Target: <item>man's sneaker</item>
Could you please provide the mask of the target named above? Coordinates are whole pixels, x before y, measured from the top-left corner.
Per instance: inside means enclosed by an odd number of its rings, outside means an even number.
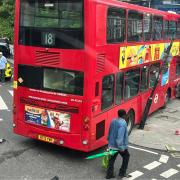
[[[119,174],[120,179],[121,178],[125,178],[123,177],[128,178],[133,177],[131,175],[127,174]]]
[[[113,175],[106,175],[106,179],[111,179],[116,177]]]

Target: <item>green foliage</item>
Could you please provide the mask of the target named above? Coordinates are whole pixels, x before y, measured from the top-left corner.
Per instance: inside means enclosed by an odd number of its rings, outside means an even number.
[[[14,36],[13,28],[14,26],[14,4],[15,4],[14,0],[0,0],[0,23],[1,21],[0,26],[0,37],[8,37],[12,43]]]

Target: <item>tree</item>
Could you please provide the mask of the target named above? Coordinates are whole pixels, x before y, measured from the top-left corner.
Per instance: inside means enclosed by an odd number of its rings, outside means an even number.
[[[13,41],[13,35],[14,19],[14,4],[15,4],[14,0],[1,0],[0,3],[0,23],[1,21],[0,28],[0,37],[7,37],[11,40],[9,41]]]

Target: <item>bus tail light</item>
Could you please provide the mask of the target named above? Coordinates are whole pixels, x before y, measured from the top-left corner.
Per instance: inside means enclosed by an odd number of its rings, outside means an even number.
[[[82,143],[83,145],[87,145],[88,144],[88,140],[83,140]]]
[[[84,125],[84,130],[87,130],[85,131],[89,130],[89,125],[87,124]]]
[[[61,145],[63,145],[64,144],[64,140],[60,140],[59,143]]]
[[[89,118],[86,116],[83,120],[85,124],[88,124],[89,122]]]
[[[13,114],[16,114],[16,106],[13,102]]]
[[[85,131],[89,130],[89,119],[86,115],[86,117],[84,117],[83,122],[83,124],[84,122],[83,127]]]

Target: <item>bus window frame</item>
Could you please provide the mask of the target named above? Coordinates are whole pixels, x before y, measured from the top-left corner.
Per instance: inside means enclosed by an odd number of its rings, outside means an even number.
[[[109,75],[104,75],[102,78],[102,84],[100,85],[102,85],[101,89],[102,87],[101,92],[101,111],[104,111],[112,107],[113,105],[114,107],[114,103],[115,97],[114,99],[115,93],[115,83],[116,77],[115,79],[115,74],[107,74]],[[113,86],[112,94],[113,92],[112,97],[112,102],[110,106],[109,104],[109,106],[104,108],[103,105],[104,105],[103,102],[104,104],[103,100],[103,96],[104,98],[103,93],[103,82],[104,78],[106,78],[107,77],[113,77],[113,81],[112,88]]]
[[[163,22],[163,37],[165,40],[169,40],[169,20],[164,19]],[[167,23],[167,31],[165,31],[165,23]]]
[[[168,33],[170,37],[168,38],[171,39],[177,38],[177,22],[173,20],[170,20],[169,23],[169,32]],[[175,23],[175,33],[173,36],[172,31],[171,29],[172,29],[171,23]]]
[[[176,72],[175,70],[176,77],[180,77],[180,59],[177,59],[176,62]],[[179,64],[179,68],[178,70],[178,66]],[[179,69],[179,73],[177,73],[178,71]]]
[[[152,14],[148,13],[144,13],[143,16],[143,42],[147,42],[152,41],[152,37],[153,31],[152,29],[153,25],[153,18]],[[150,33],[150,38],[147,40],[145,40],[145,37],[144,26],[145,28],[144,24],[145,26],[144,19],[145,21],[145,16],[149,16],[148,15],[150,16],[150,21],[151,21],[149,25],[151,26],[150,29],[151,30]]]
[[[140,43],[144,41],[143,36],[144,36],[143,25],[144,21],[143,23],[144,19],[144,17],[143,12],[141,12],[137,10],[133,10],[129,9],[127,12],[126,23],[127,23],[126,28],[127,26],[126,34],[127,34],[126,38],[128,43]],[[141,37],[138,39],[140,40],[129,40],[130,36],[129,38],[129,25],[130,27],[129,18],[129,12],[135,13],[140,17],[141,15],[141,21],[142,27],[141,31],[142,29],[141,33]],[[136,31],[136,36],[139,36],[139,35]],[[132,20],[135,21],[135,19]],[[136,21],[137,23],[137,18]]]
[[[124,99],[124,84],[125,80],[124,82],[125,78],[125,75],[124,77],[125,73],[122,71],[118,72],[115,74],[115,94],[114,92],[115,96],[115,99],[114,97],[115,101],[115,105],[119,105],[122,104],[122,103]],[[122,81],[122,85],[121,83],[122,87],[121,90],[122,88],[121,95],[121,99],[118,103],[117,100],[117,75],[120,74],[120,77]]]
[[[111,6],[109,7],[108,8],[106,14],[107,14],[106,21],[106,40],[107,44],[118,44],[126,42],[127,32],[127,11],[126,9],[112,6]],[[124,27],[120,29],[122,30],[124,28],[124,40],[120,41],[117,40],[119,39],[108,39],[108,29],[109,31],[108,27],[109,27],[108,25],[109,11],[112,10],[111,13],[114,11],[114,12],[119,13],[116,11],[120,10],[118,11],[124,11],[124,20],[123,18],[124,22]],[[121,25],[120,27],[122,27]]]
[[[124,72],[124,88],[123,95],[123,99],[125,102],[130,100],[138,95],[139,95],[140,89],[140,82],[141,78],[140,80],[141,76],[140,78],[141,74],[141,68],[139,67],[135,67],[130,69],[129,69]],[[126,98],[126,93],[125,95],[126,87],[126,76],[127,78],[126,74],[128,71],[132,71],[133,70],[139,70],[139,76],[138,89],[137,94]]]
[[[149,87],[150,73],[149,75],[150,71],[150,65],[149,64],[141,66],[141,68],[140,72],[141,70],[140,75],[140,88],[139,89],[140,93],[143,93],[147,91],[148,89],[149,91]],[[142,71],[144,67],[146,67],[148,71],[146,76],[147,80],[147,87],[146,88],[142,90]]]
[[[152,33],[152,41],[161,41],[163,38],[163,16],[157,15],[153,15],[152,22],[152,30],[153,28]],[[161,25],[162,30],[161,28],[161,32],[160,35],[161,33],[161,38],[156,39],[155,36],[156,38],[157,31],[155,31],[155,18],[160,18],[161,19],[162,27]]]
[[[151,64],[149,68],[149,87],[151,90],[154,86],[155,82],[155,80],[153,86],[151,86],[150,82],[151,84],[151,74],[150,74],[152,66],[156,66],[154,65],[158,66],[156,65],[160,66],[158,67],[160,71],[161,65],[161,63],[159,62],[155,62]],[[158,73],[158,72],[159,71],[155,72]],[[160,82],[161,81],[157,82],[160,83]],[[158,75],[158,74],[157,73],[157,75]],[[157,77],[156,76],[156,78],[157,78]]]
[[[180,39],[180,17],[177,22],[177,39]]]

